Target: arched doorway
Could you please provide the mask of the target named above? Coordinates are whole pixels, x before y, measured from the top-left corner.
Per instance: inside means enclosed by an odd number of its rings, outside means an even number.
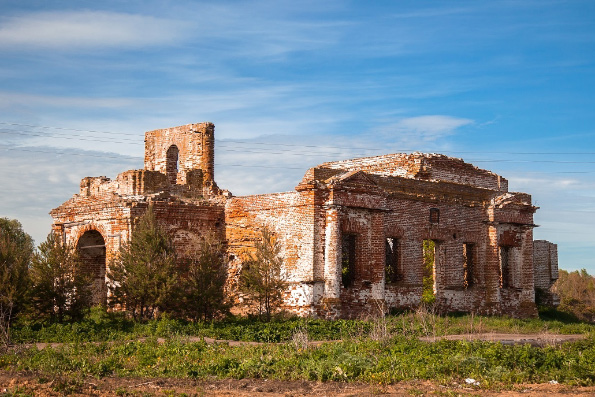
[[[172,185],[177,183],[177,178],[179,162],[179,148],[175,145],[173,145],[168,148],[166,155],[166,173],[168,181]]]
[[[106,271],[106,250],[105,241],[102,235],[97,230],[91,230],[84,233],[78,240],[77,247],[82,263],[82,271],[92,276],[93,300],[93,305],[105,304],[107,299],[107,289],[105,281]]]

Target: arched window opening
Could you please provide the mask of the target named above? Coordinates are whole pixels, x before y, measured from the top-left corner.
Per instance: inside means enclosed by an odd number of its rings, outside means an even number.
[[[169,184],[177,184],[177,178],[179,166],[179,148],[175,145],[171,145],[167,151],[166,156],[166,173]]]
[[[105,241],[102,235],[97,230],[91,230],[84,233],[77,242],[77,249],[79,253],[82,265],[80,270],[90,275],[92,279],[93,299],[93,304],[105,304],[107,297],[107,289],[105,281],[106,267],[106,250]]]

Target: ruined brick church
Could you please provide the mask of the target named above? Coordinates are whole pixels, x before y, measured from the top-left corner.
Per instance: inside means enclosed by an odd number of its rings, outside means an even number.
[[[308,170],[292,192],[236,197],[217,186],[214,177],[214,124],[199,123],[146,132],[144,169],[125,171],[112,180],[104,176],[82,178],[80,192],[51,212],[54,232],[77,247],[84,261],[84,270],[94,275],[95,302],[103,302],[107,295],[106,276],[110,261],[130,236],[134,222],[152,204],[158,221],[169,233],[181,253],[191,239],[213,233],[226,243],[228,254],[228,289],[232,295],[242,264],[242,254],[254,244],[263,227],[268,227],[281,243],[285,275],[289,286],[285,294],[284,308],[299,315],[330,318],[362,316],[381,308],[386,310],[412,308],[421,304],[424,278],[430,277],[437,306],[440,310],[510,315],[523,317],[536,315],[536,295],[545,304],[556,304],[557,297],[548,291],[557,277],[557,245],[533,238],[535,208],[529,194],[509,192],[506,179],[489,171],[480,169],[459,159],[437,154],[403,153],[324,163]],[[424,250],[432,249],[433,262],[429,275],[424,260]]]

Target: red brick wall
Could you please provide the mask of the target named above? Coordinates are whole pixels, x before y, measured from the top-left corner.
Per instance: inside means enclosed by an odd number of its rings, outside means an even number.
[[[177,183],[182,184],[186,184],[186,172],[195,169],[202,169],[204,174],[204,179],[205,183],[212,183],[214,180],[214,125],[211,123],[199,123],[145,132],[145,164],[144,169],[152,171],[158,171],[166,175],[167,161],[167,151],[172,145],[176,145],[179,151],[178,157],[179,163],[178,170]]]

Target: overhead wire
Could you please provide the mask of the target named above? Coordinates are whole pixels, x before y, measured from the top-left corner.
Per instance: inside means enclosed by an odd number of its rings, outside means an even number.
[[[217,139],[216,141],[222,143],[234,143],[255,145],[278,146],[294,147],[317,148],[343,149],[348,150],[358,150],[381,151],[386,149],[382,148],[344,146],[318,145],[293,144],[285,143],[261,142],[249,140],[225,139]],[[595,155],[595,152],[530,152],[526,151],[520,152],[498,151],[455,151],[449,150],[448,153],[473,154],[500,154],[523,155]],[[0,125],[7,125],[49,129],[63,130],[80,132],[101,133],[113,135],[124,135],[139,138],[139,134],[133,134],[121,132],[94,130],[89,130],[61,127],[26,124],[6,122],[0,122]],[[400,149],[404,152],[413,152],[416,150],[408,149]],[[118,141],[112,141],[115,143],[123,143]],[[144,144],[136,142],[134,144]],[[12,130],[16,133],[21,132]],[[132,141],[137,141],[130,139],[126,139]]]
[[[317,157],[339,155],[345,155],[345,152],[303,151],[292,149],[281,149],[277,148],[273,150],[263,149],[230,147],[224,144],[231,143],[246,145],[259,145],[317,149],[324,148],[354,151],[349,155],[356,155],[360,153],[382,150],[377,148],[351,147],[339,147],[320,145],[302,145],[253,141],[249,140],[224,140],[215,141],[219,143],[217,151],[241,153],[248,153],[272,155],[285,155]],[[28,137],[51,137],[56,139],[134,145],[143,145],[145,142],[138,142],[138,135],[105,131],[46,126],[16,123],[0,122],[0,125],[7,125],[21,127],[51,129],[62,131],[70,131],[133,136],[137,139],[128,138],[112,139],[107,140],[97,137],[78,134],[53,133],[47,134],[32,130],[14,130],[0,129],[0,134],[10,134]],[[491,159],[479,158],[464,160],[471,163],[524,163],[579,164],[595,164],[595,161],[580,161],[528,159]],[[595,155],[595,152],[513,152],[491,151],[486,152],[472,151],[445,151],[445,153],[474,154],[539,155]],[[135,158],[142,158],[138,156],[123,155],[115,156],[109,154],[103,155],[94,155],[86,153],[43,151],[20,146],[18,147],[5,147],[4,150],[16,150],[45,153],[55,153],[61,155],[75,155],[106,158],[120,158],[124,157]],[[260,165],[249,167],[267,168],[286,168],[293,169],[293,167],[276,167]],[[229,164],[229,166],[243,166],[248,167],[250,165]],[[581,171],[575,173],[589,173]]]

